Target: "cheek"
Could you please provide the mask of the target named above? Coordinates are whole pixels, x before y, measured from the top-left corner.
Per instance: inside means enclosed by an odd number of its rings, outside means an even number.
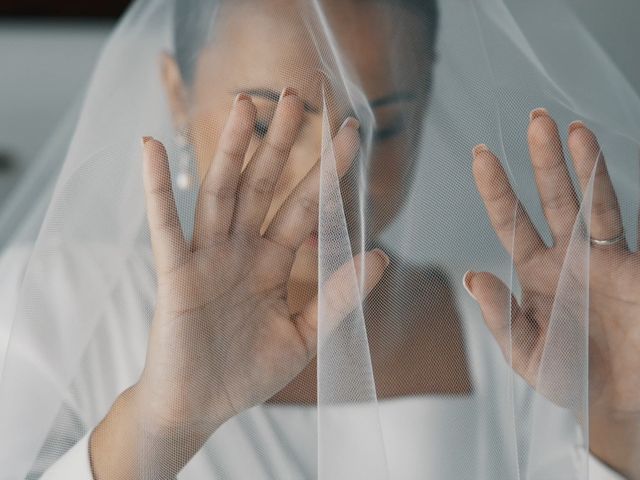
[[[409,151],[406,143],[399,139],[395,141],[389,141],[375,147],[369,159],[367,169],[368,173],[367,212],[368,233],[374,237],[378,235],[390,224],[400,211],[408,193],[412,171]],[[360,181],[356,178],[351,178],[344,182],[343,196],[346,205],[352,205],[351,211],[347,212],[348,218],[351,228],[358,228],[360,214],[357,206],[359,203],[357,198]]]
[[[305,140],[296,142],[290,156],[283,169],[276,191],[276,195],[286,196],[293,190],[315,165],[319,158],[319,142],[313,142],[308,139],[303,139]]]
[[[278,181],[271,206],[265,220],[264,229],[269,224],[279,209],[296,187],[315,165],[319,158],[320,148],[320,134],[311,124],[304,128],[294,146]]]

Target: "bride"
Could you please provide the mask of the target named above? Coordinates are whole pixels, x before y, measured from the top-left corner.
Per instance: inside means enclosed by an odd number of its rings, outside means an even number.
[[[562,117],[589,109],[566,109],[557,97],[541,95],[548,108],[534,108],[522,129],[504,126],[503,136],[528,150],[504,146],[487,118],[492,109],[517,124],[536,90],[514,93],[518,74],[499,67],[524,61],[515,51],[487,64],[475,53],[487,52],[500,2],[476,9],[462,0],[443,7],[442,23],[436,1],[390,0],[327,0],[323,2],[182,0],[136,3],[116,31],[99,64],[65,162],[31,242],[17,235],[0,260],[4,365],[0,394],[2,460],[10,478],[84,479],[175,478],[392,478],[397,479],[640,478],[640,299],[637,254],[628,247],[623,227],[627,204],[619,200],[595,133],[579,119],[566,126],[569,167],[563,154],[564,130],[549,113],[553,107]],[[505,103],[483,86],[483,72],[506,72]],[[537,190],[543,217],[519,201]],[[526,166],[534,178],[530,191],[516,184]],[[526,58],[525,65],[538,73],[545,68]]]

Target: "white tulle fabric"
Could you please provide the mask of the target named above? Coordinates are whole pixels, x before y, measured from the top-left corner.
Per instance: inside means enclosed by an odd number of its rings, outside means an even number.
[[[513,370],[483,322],[479,308],[461,287],[462,274],[469,269],[492,271],[518,296],[520,289],[511,258],[498,243],[472,179],[470,152],[475,143],[487,143],[500,155],[516,191],[538,228],[548,237],[531,172],[525,134],[529,111],[543,104],[560,125],[580,117],[598,134],[619,198],[623,219],[628,227],[636,227],[640,98],[564,2],[553,0],[449,0],[441,3],[436,43],[423,49],[424,37],[410,35],[417,57],[432,69],[432,84],[420,84],[407,73],[407,44],[400,39],[411,26],[400,17],[388,27],[388,51],[376,58],[398,88],[431,89],[419,112],[404,121],[413,147],[387,154],[387,162],[411,164],[398,180],[390,168],[386,181],[397,187],[396,211],[369,202],[375,192],[376,118],[359,74],[352,51],[349,55],[334,30],[336,1],[273,1],[272,14],[298,18],[296,27],[309,37],[301,56],[317,56],[317,70],[273,64],[284,85],[323,74],[324,88],[319,94],[321,181],[318,227],[318,277],[321,284],[358,252],[374,244],[388,251],[395,266],[383,302],[387,328],[369,331],[368,312],[354,269],[342,288],[358,305],[337,331],[330,319],[331,303],[319,288],[316,405],[265,404],[256,406],[225,423],[185,468],[178,478],[465,479],[561,479],[616,478],[614,473],[589,461],[588,431],[579,419],[588,409],[588,303],[591,191],[585,191],[563,262],[535,392]],[[140,138],[147,134],[166,143],[172,162],[178,157],[175,131],[157,63],[161,52],[173,52],[174,1],[138,0],[125,15],[102,53],[79,114],[63,125],[33,174],[0,217],[3,254],[0,264],[0,466],[0,479],[35,478],[63,458],[44,478],[72,478],[89,432],[102,420],[118,394],[136,381],[144,365],[148,332],[155,306],[155,275],[146,218],[140,157]],[[456,310],[463,344],[440,356],[440,380],[460,381],[459,363],[447,370],[447,361],[463,358],[471,385],[466,393],[441,393],[424,378],[418,379],[405,365],[372,361],[373,346],[412,335],[408,317],[430,322],[435,346],[448,332],[437,318],[447,305]],[[359,116],[363,141],[357,164],[351,172],[351,198],[341,190],[331,138],[334,102]],[[223,26],[218,21],[218,0],[193,2],[193,15],[210,29],[207,39],[214,45]],[[184,230],[190,232],[195,191],[175,190]],[[386,399],[378,378],[394,378],[399,394]],[[405,11],[410,2],[388,0],[390,11]],[[274,38],[286,38],[288,26],[271,31]],[[629,245],[636,245],[635,228],[627,228]],[[79,442],[74,459],[62,456]],[[408,312],[425,306],[424,315]],[[231,71],[233,63],[217,66]],[[209,106],[193,105],[194,112]]]

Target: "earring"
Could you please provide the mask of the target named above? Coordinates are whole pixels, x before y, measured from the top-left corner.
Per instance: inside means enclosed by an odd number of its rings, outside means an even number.
[[[181,190],[187,190],[191,188],[193,184],[193,178],[191,170],[193,155],[193,148],[187,137],[187,128],[180,128],[176,135],[175,143],[179,150],[178,161],[178,170],[176,180],[176,186]]]

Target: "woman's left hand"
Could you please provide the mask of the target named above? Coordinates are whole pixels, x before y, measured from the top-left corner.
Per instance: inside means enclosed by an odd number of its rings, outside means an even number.
[[[562,144],[556,124],[543,108],[532,111],[528,134],[528,143],[537,186],[545,216],[553,236],[553,246],[547,247],[519,202],[497,157],[482,144],[474,149],[473,169],[477,184],[492,224],[504,248],[511,254],[522,288],[521,302],[516,301],[505,284],[488,272],[469,272],[464,279],[466,287],[479,304],[486,322],[516,372],[532,386],[557,403],[564,403],[538,384],[538,377],[562,267],[572,269],[567,251],[580,207],[563,155]],[[573,122],[569,127],[568,146],[582,190],[586,193],[592,170],[596,168],[592,193],[590,238],[611,242],[590,242],[588,294],[589,352],[589,412],[591,420],[591,450],[630,478],[640,477],[638,453],[640,436],[640,253],[633,253],[626,244],[618,201],[595,135],[582,122]],[[576,310],[576,322],[581,322],[586,313]]]

